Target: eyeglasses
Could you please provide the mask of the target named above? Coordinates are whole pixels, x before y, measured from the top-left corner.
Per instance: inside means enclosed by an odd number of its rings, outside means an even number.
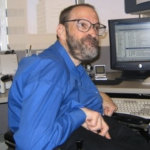
[[[89,21],[85,19],[74,19],[72,20],[68,20],[64,21],[64,23],[67,22],[77,22],[77,29],[82,32],[88,32],[91,28],[92,26],[94,28],[97,34],[98,35],[102,36],[105,32],[106,30],[106,26],[102,24],[98,23],[93,24]]]

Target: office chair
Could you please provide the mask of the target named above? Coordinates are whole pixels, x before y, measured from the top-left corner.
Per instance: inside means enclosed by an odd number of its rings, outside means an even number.
[[[8,130],[4,135],[5,144],[8,146],[8,150],[15,150],[15,142],[13,136],[13,132],[10,130]]]

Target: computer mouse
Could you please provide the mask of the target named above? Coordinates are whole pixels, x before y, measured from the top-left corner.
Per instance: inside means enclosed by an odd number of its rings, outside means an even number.
[[[150,77],[148,77],[145,79],[144,80],[142,83],[144,85],[150,85]]]

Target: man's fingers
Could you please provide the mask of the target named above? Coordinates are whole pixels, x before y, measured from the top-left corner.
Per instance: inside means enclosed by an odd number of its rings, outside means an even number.
[[[98,134],[107,138],[107,139],[111,139],[111,137],[108,131],[109,131],[109,128],[105,121],[104,121],[102,117],[102,121],[101,124],[102,122],[101,127],[102,127],[100,133]]]
[[[109,130],[100,130],[102,131],[98,134],[102,136],[103,136],[108,139],[111,139],[111,137],[108,131]]]
[[[112,116],[112,115],[114,111],[114,110],[107,107],[104,109],[104,114],[108,116]]]
[[[86,108],[81,108],[85,113],[86,114],[86,118],[85,123],[82,124],[83,127],[89,130],[90,130],[95,133],[105,137],[108,139],[110,139],[111,138],[108,132],[109,128],[107,124],[104,120],[100,113]]]
[[[107,139],[111,139],[111,137],[109,133],[107,132],[105,136]]]

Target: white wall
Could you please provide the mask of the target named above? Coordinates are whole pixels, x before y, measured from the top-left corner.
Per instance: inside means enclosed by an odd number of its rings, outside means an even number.
[[[48,25],[48,29],[50,29],[50,31],[46,31],[46,33],[45,38],[44,35],[45,33],[42,33],[38,34],[36,28],[36,15],[32,15],[37,13],[34,12],[37,10],[34,1],[38,2],[38,0],[21,0],[21,1],[17,0],[13,1],[13,5],[11,4],[12,2],[11,0],[8,0],[11,5],[9,5],[10,9],[12,6],[16,9],[20,9],[19,7],[21,6],[23,7],[25,13],[27,11],[29,15],[23,15],[25,16],[21,18],[21,25],[26,27],[26,29],[28,25],[28,29],[24,30],[28,33],[24,33],[18,36],[14,30],[14,34],[9,35],[9,43],[11,48],[15,50],[21,50],[27,49],[31,44],[33,49],[44,49],[53,43],[56,39],[56,26],[58,22],[58,16],[60,9],[62,9],[67,6],[75,3],[75,0],[62,0],[55,0],[56,5],[52,5],[48,4],[49,7],[44,7],[48,9],[43,9],[45,10],[50,9],[51,11],[47,17],[49,22],[47,25]],[[89,3],[94,5],[99,15],[101,23],[105,24],[108,27],[108,20],[110,19],[127,18],[136,17],[138,16],[134,15],[125,14],[124,7],[124,0],[85,0],[85,3]],[[109,46],[109,38],[108,29],[107,27],[107,32],[106,36],[101,38],[100,41],[100,45],[103,46]],[[9,18],[9,25],[10,27],[10,23],[17,24],[18,26],[18,22],[14,19],[18,16]],[[25,3],[30,1],[30,6],[29,3],[26,7]],[[22,4],[18,7],[18,1]],[[49,0],[44,0],[41,2],[45,2],[48,1],[49,3]],[[32,7],[32,9],[28,9],[30,8],[28,6]],[[50,33],[50,36],[46,35]],[[19,29],[20,25],[20,23],[18,27]],[[82,0],[78,0],[76,1],[80,1]],[[34,4],[34,8],[32,5]],[[50,8],[52,7],[53,9]],[[27,17],[27,16],[28,16],[28,20]],[[10,21],[11,18],[11,23]]]
[[[127,18],[136,17],[136,15],[133,15],[125,14],[124,7],[124,0],[85,0],[85,3],[89,3],[95,6],[96,9],[99,15],[101,23],[105,24],[108,28],[108,20],[110,19]],[[50,40],[48,36],[47,36],[43,39],[46,39],[47,43],[46,45],[46,42],[44,47],[44,44],[41,44],[43,48],[46,47],[54,41],[56,40],[56,36],[54,34],[56,33],[55,28],[57,27],[55,27],[58,21],[59,16],[58,15],[58,14],[56,16],[56,12],[58,13],[58,10],[62,9],[68,5],[70,5],[76,1],[72,0],[67,0],[63,1],[64,4],[62,5],[60,1],[61,0],[54,0],[58,3],[59,1],[59,7],[58,5],[51,5],[52,9],[50,9],[51,11],[52,12],[47,14],[49,14],[47,17],[49,22],[48,26],[49,30],[50,28],[51,30],[52,31],[47,33],[52,34],[53,32],[53,37],[52,35]],[[108,29],[107,27],[107,32],[106,36],[101,38],[100,41],[100,45],[103,46],[109,46],[109,38]],[[34,43],[33,45],[32,38],[30,38],[30,41],[35,49],[39,48],[35,42],[35,40],[34,41],[35,45]],[[40,44],[39,41],[41,40],[38,40],[39,45]],[[55,16],[56,17],[51,17],[51,16]],[[45,2],[47,1],[49,0],[45,0]],[[38,37],[36,39],[38,39],[39,35]],[[53,21],[53,25],[52,23]],[[43,38],[43,35],[42,36]]]

